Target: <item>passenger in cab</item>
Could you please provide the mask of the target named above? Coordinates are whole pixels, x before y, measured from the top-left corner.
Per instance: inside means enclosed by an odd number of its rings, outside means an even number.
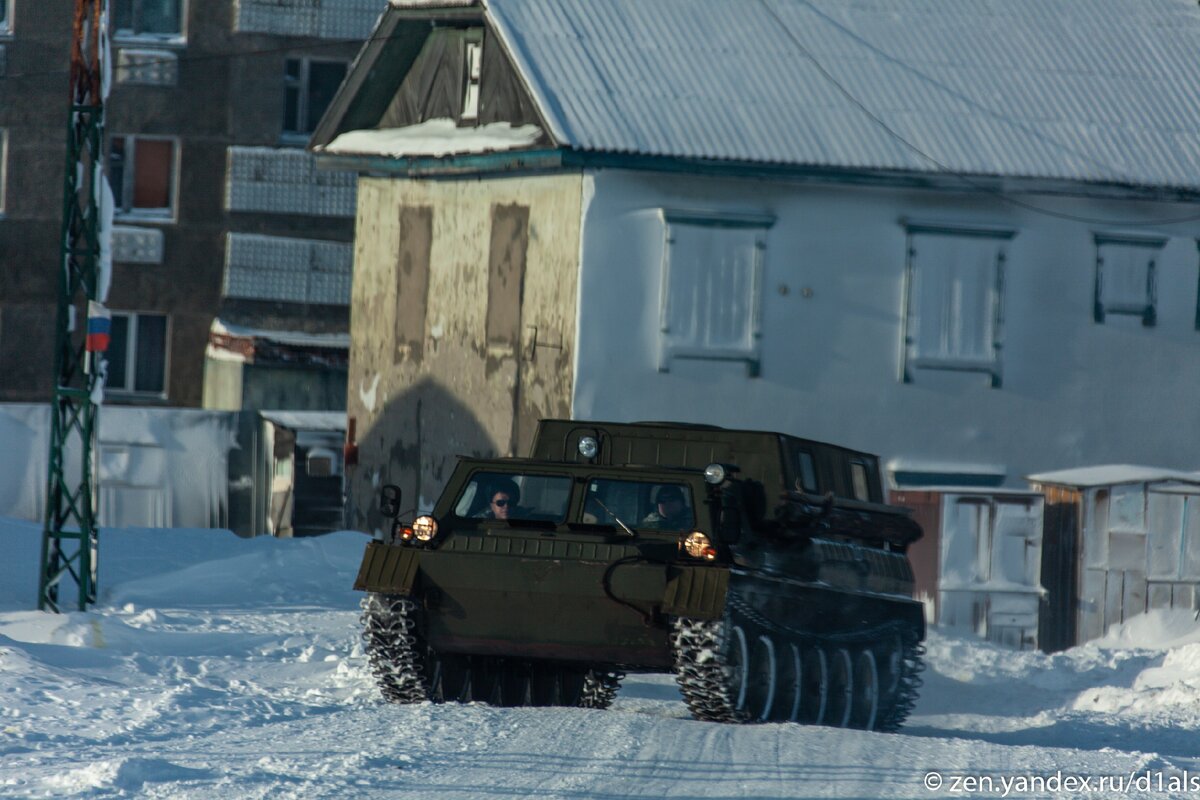
[[[642,526],[666,530],[684,530],[692,526],[693,520],[691,509],[687,506],[682,488],[677,485],[668,484],[659,487],[655,495],[656,509],[646,516],[642,521]]]

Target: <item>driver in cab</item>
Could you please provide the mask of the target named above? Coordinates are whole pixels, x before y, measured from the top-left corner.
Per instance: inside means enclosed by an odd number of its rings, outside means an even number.
[[[646,516],[641,523],[643,527],[655,528],[665,530],[685,530],[692,526],[693,522],[691,509],[687,506],[682,488],[676,485],[664,485],[659,487],[655,495],[656,509]]]
[[[505,480],[492,487],[490,491],[488,506],[478,516],[485,519],[494,519],[505,520],[509,519],[520,499],[520,490],[514,481]]]

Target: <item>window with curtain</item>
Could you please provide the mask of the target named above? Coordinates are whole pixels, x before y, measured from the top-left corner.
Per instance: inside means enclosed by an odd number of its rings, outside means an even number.
[[[1000,386],[1001,370],[1000,360],[1004,271],[1011,231],[909,225],[908,230],[908,254],[906,274],[903,381],[911,382],[917,369],[935,369],[985,372],[991,375],[993,386]]]
[[[1144,326],[1156,325],[1156,264],[1166,239],[1155,237],[1117,236],[1097,234],[1095,238],[1096,246],[1096,265],[1094,299],[1094,320],[1102,324],[1110,314],[1139,316]]]
[[[114,208],[117,215],[133,215],[153,217],[173,217],[175,186],[177,182],[177,141],[169,138],[153,138],[125,135],[113,135],[110,141],[109,176],[114,196]]]
[[[758,375],[760,357],[760,302],[763,259],[765,253],[767,231],[774,220],[760,217],[682,215],[664,212],[666,228],[660,309],[660,370],[668,371],[672,360],[680,358],[745,361],[751,375]]]

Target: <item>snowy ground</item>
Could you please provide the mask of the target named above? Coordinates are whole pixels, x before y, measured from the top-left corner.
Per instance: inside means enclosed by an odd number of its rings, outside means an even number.
[[[56,616],[32,611],[41,531],[30,523],[0,520],[0,797],[342,798],[721,798],[1006,796],[1180,797],[1200,788],[1200,631],[1190,616],[1143,618],[1095,644],[1060,654],[1016,653],[947,634],[931,634],[926,686],[915,714],[903,734],[881,734],[786,725],[728,726],[692,721],[667,676],[630,676],[612,710],[504,710],[478,705],[396,707],[378,702],[357,636],[357,595],[350,588],[366,537],[347,532],[310,540],[241,539],[220,531],[104,531],[100,604],[93,611]],[[1111,775],[1134,786],[1114,791]]]

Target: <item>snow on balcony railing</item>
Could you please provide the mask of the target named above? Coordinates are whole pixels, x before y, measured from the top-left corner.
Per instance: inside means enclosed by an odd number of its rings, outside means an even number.
[[[285,36],[308,36],[335,39],[364,38],[368,36],[385,5],[378,0],[236,0],[235,32],[261,33]]]
[[[178,57],[173,51],[159,49],[143,49],[123,47],[118,50],[117,72],[116,81],[120,83],[167,86],[175,86],[178,80]]]
[[[113,261],[124,263],[161,264],[164,258],[164,235],[162,229],[125,226],[114,226],[112,230],[113,238]]]
[[[287,148],[253,147],[229,147],[225,203],[227,210],[339,217],[353,217],[355,213],[356,193],[356,175],[351,172],[333,172],[316,169],[314,157],[302,150]]]
[[[249,234],[229,233],[227,241],[226,264],[223,292],[226,297],[301,303],[348,305],[350,298],[352,247],[349,243]]]

